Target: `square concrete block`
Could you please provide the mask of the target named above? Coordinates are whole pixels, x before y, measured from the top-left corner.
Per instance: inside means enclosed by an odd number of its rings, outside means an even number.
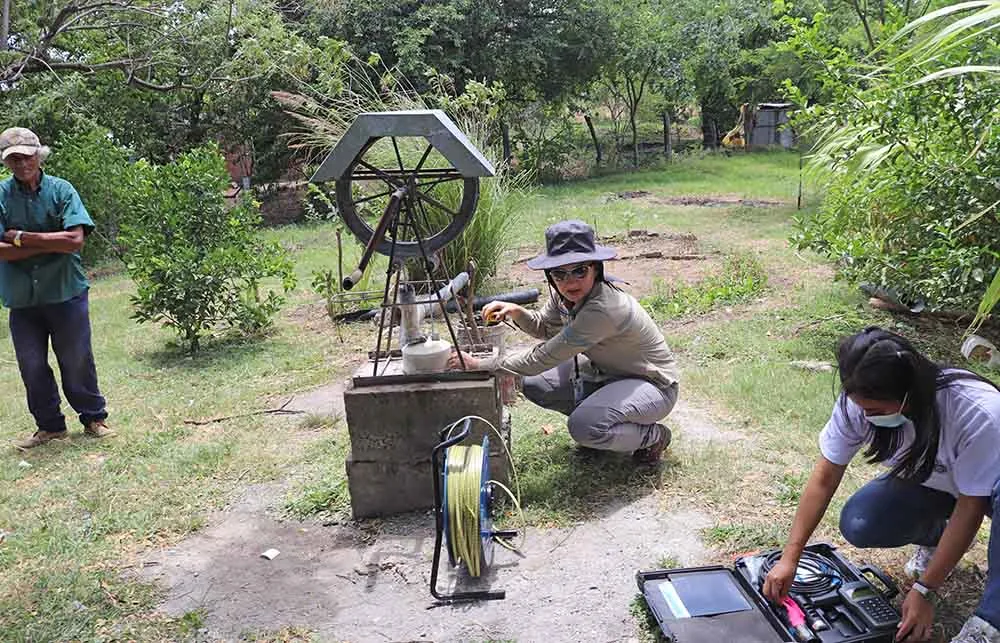
[[[399,463],[427,461],[439,440],[439,433],[443,428],[467,415],[481,416],[500,429],[502,422],[502,409],[495,377],[488,380],[410,383],[350,387],[344,394],[346,417],[354,460],[360,462],[388,462]],[[492,443],[498,441],[497,436],[482,422],[473,422],[471,438],[481,444],[483,436],[489,434]]]
[[[443,428],[466,416],[480,416],[495,425],[510,448],[510,416],[501,404],[495,377],[483,380],[394,383],[349,387],[344,394],[345,412],[351,444],[351,454],[346,463],[353,515],[357,518],[387,515],[430,508],[434,506],[431,456]],[[505,449],[499,437],[485,423],[473,421],[470,436],[462,444],[481,444],[485,435],[490,437],[490,478],[505,484],[509,483],[509,465]]]
[[[365,518],[390,515],[413,511],[430,509],[434,507],[432,465],[430,460],[416,463],[367,462],[355,460],[352,453],[346,460],[346,467],[353,518]],[[506,455],[490,457],[491,478],[506,484]],[[495,472],[500,465],[504,466],[502,477]]]

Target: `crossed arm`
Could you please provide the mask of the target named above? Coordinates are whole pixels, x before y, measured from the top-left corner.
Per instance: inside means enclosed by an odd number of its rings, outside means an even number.
[[[80,250],[84,243],[84,231],[83,226],[74,226],[68,230],[59,232],[21,232],[21,247],[16,247],[13,242],[18,230],[6,230],[3,234],[0,243],[0,261],[17,261],[41,254],[60,253],[72,253]]]

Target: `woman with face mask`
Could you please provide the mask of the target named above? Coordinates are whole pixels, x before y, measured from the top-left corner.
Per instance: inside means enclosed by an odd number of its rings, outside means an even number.
[[[861,449],[869,462],[884,464],[890,472],[864,485],[847,501],[840,515],[840,530],[847,541],[858,548],[916,546],[904,572],[916,580],[902,605],[902,617],[896,641],[926,641],[932,633],[936,591],[969,548],[985,516],[992,516],[1000,507],[1000,392],[991,382],[971,372],[939,366],[922,355],[903,337],[874,326],[841,341],[837,355],[842,392],[819,439],[821,454],[804,489],[782,557],[766,577],[763,590],[768,599],[778,601],[788,593],[802,551],[825,512],[850,461]],[[989,548],[990,568],[981,604],[951,643],[1000,643],[1000,568],[1000,527],[993,521]]]
[[[583,221],[571,220],[554,224],[546,230],[546,251],[528,261],[528,267],[543,272],[550,287],[550,297],[541,311],[530,311],[511,303],[495,302],[483,307],[484,320],[508,319],[520,329],[542,342],[526,351],[493,359],[478,359],[466,354],[452,356],[450,363],[453,368],[503,370],[524,376],[524,394],[532,402],[567,415],[570,435],[580,445],[594,449],[631,453],[637,461],[648,464],[658,462],[672,435],[662,421],[674,407],[678,394],[678,375],[675,362],[660,330],[635,298],[621,290],[604,274],[604,261],[616,257],[613,249],[596,243],[593,229]]]

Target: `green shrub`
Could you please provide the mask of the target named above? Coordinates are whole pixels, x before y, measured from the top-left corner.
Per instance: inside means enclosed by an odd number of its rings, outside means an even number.
[[[1000,225],[997,220],[1000,186],[1000,75],[983,73],[933,79],[925,76],[928,68],[909,59],[904,39],[887,43],[883,49],[886,63],[875,68],[824,40],[821,14],[813,27],[800,26],[789,46],[804,59],[817,63],[828,104],[812,106],[798,117],[796,124],[809,126],[817,141],[810,166],[828,186],[822,207],[797,219],[796,245],[826,254],[837,261],[840,275],[853,282],[867,281],[894,289],[904,301],[925,300],[931,308],[975,308],[1000,266]],[[1000,45],[988,38],[978,43],[965,39],[935,57],[934,65],[967,65],[971,61],[995,61],[1000,54]],[[789,86],[793,98],[805,105],[803,94]]]
[[[182,155],[173,163],[161,167],[138,162],[136,171],[145,173],[149,178],[138,186],[134,206],[128,219],[122,221],[121,238],[127,250],[127,268],[137,287],[137,294],[132,298],[135,309],[133,317],[140,322],[158,322],[177,331],[188,351],[198,350],[201,337],[214,330],[235,330],[244,335],[260,332],[269,326],[273,315],[283,303],[283,297],[271,287],[261,293],[261,280],[276,277],[285,293],[295,286],[292,264],[278,243],[265,243],[258,239],[254,229],[261,221],[256,205],[247,199],[228,209],[223,194],[227,181],[223,158],[215,146],[196,149]]]
[[[721,270],[717,273],[694,285],[667,285],[660,281],[656,282],[656,292],[642,300],[643,305],[654,314],[665,317],[676,317],[689,314],[706,312],[719,305],[733,304],[743,302],[764,291],[767,285],[767,274],[759,259],[754,254],[744,253],[728,257]]]

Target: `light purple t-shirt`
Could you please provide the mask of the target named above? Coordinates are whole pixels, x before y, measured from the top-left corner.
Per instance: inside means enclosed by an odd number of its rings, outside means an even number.
[[[949,387],[938,390],[937,395],[941,435],[934,470],[923,485],[957,496],[990,496],[1000,476],[1000,391],[983,382],[971,379],[954,382]],[[858,451],[868,444],[878,427],[874,427],[864,419],[864,411],[848,398],[846,405],[846,416],[839,400],[834,408],[832,416],[820,434],[819,444],[822,455],[833,464],[847,465]],[[903,427],[904,438],[900,448],[885,464],[889,467],[895,465],[913,442],[914,430],[912,422],[908,421]]]

